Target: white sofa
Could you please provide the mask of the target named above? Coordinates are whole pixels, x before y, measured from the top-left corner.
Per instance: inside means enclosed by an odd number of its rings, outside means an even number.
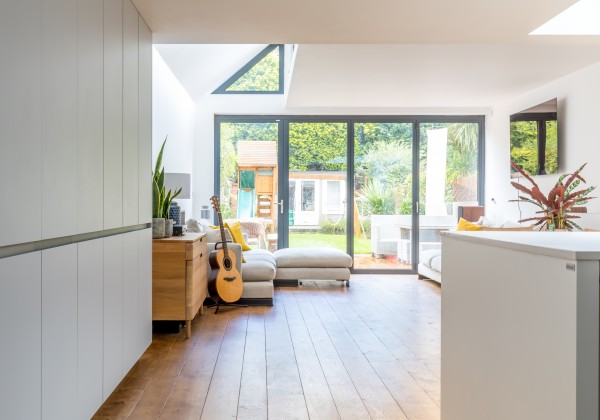
[[[432,249],[426,250],[421,253],[419,257],[420,261],[418,265],[418,273],[419,279],[429,278],[436,281],[441,283],[442,279],[441,274],[441,248],[436,249]]]

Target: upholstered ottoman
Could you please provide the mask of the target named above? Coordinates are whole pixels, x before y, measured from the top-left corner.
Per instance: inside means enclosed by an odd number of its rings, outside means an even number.
[[[273,291],[273,279],[276,273],[275,260],[271,252],[263,249],[253,249],[255,250],[244,251],[243,254],[246,262],[241,265],[241,272],[244,284],[244,288],[242,296],[242,303],[267,305],[272,305]]]
[[[300,280],[305,279],[334,280],[343,281],[349,288],[350,271],[349,269],[352,265],[352,258],[347,254],[339,250],[332,248],[289,248],[276,251],[273,255],[275,259],[277,268],[274,280],[274,285],[294,285],[301,284]]]

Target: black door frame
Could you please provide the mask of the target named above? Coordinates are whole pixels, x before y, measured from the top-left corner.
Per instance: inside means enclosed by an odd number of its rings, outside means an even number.
[[[419,157],[420,143],[420,125],[424,123],[475,123],[479,124],[478,137],[478,167],[477,200],[479,205],[483,205],[485,196],[485,117],[481,115],[415,115],[407,116],[385,115],[282,115],[215,115],[214,120],[214,194],[220,197],[220,126],[222,122],[243,123],[278,123],[278,181],[278,201],[276,208],[280,215],[289,213],[289,122],[333,122],[346,124],[347,146],[347,192],[346,203],[352,203],[354,198],[354,129],[356,123],[411,123],[413,127],[412,152],[413,150],[412,173],[413,178],[412,193],[413,198],[412,207],[412,241],[411,246],[415,257],[411,270],[403,269],[350,269],[353,273],[376,274],[416,274],[418,260],[419,226],[418,210],[420,161]],[[353,206],[346,205],[346,238],[347,252],[354,256],[354,244],[353,237],[354,227]],[[278,248],[285,248],[289,246],[289,222],[287,217],[278,217]]]

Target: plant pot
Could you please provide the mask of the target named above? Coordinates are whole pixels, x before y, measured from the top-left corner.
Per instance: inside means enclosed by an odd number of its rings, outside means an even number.
[[[174,224],[173,220],[169,219],[165,219],[165,228],[164,237],[171,237],[173,233],[173,224]]]
[[[159,239],[164,237],[165,235],[165,219],[163,218],[153,218],[152,221],[152,238],[155,239]]]

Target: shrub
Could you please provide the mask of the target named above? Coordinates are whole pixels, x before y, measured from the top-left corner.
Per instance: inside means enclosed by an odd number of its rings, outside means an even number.
[[[337,222],[324,221],[320,225],[320,233],[327,234],[346,234],[346,219],[341,219]]]

